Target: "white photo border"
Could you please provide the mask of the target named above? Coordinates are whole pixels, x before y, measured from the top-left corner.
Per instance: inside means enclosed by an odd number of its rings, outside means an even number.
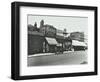
[[[33,7],[29,7],[21,6],[20,9],[20,76],[36,75],[52,74],[68,73],[72,73],[85,72],[94,72],[95,68],[94,70],[94,54],[95,56],[94,51],[94,45],[91,44],[94,44],[94,15],[95,17],[94,13],[96,13],[92,10],[85,10],[69,9],[63,9],[49,8]],[[88,17],[88,64],[84,65],[68,65],[64,66],[66,65],[62,66],[64,65],[54,66],[45,66],[41,67],[43,66],[36,67],[32,66],[34,67],[28,67],[27,64],[27,49],[28,51],[27,47],[28,49],[27,44],[27,37],[28,39],[27,32],[27,15],[29,14],[34,14],[49,15],[54,15],[69,16],[83,16]]]

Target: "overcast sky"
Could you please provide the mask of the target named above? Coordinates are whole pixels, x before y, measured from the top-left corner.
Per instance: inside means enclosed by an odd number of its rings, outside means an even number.
[[[56,28],[62,30],[65,28],[67,29],[67,32],[77,32],[75,31],[84,32],[87,36],[88,30],[88,18],[86,17],[77,17],[73,16],[75,17],[71,17],[65,16],[67,17],[63,16],[50,16],[36,15],[28,15],[28,24],[30,24],[34,25],[35,22],[37,22],[37,26],[39,27],[40,25],[40,21],[43,20],[44,20],[44,24],[48,24],[52,25]]]

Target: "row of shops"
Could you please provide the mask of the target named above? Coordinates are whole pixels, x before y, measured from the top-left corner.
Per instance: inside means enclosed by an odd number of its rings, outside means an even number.
[[[52,37],[47,37],[40,33],[30,32],[28,32],[28,54],[44,53],[63,53],[63,51],[70,50],[71,44],[72,44],[72,40],[67,38],[61,37],[63,38],[54,37],[56,38]]]
[[[40,25],[39,29],[38,27],[37,29],[37,25],[35,22],[34,26],[30,25],[28,25],[28,53],[29,55],[39,53],[63,53],[65,51],[72,50],[72,48],[77,49],[75,50],[80,49],[85,47],[82,46],[87,46],[82,42],[78,42],[80,41],[84,41],[84,33],[79,32],[75,32],[71,34],[70,35],[72,36],[68,37],[68,32],[67,34],[66,29],[62,30],[59,30],[54,27],[54,26],[46,24],[45,25],[43,20],[41,20]],[[79,47],[76,47],[77,46]]]

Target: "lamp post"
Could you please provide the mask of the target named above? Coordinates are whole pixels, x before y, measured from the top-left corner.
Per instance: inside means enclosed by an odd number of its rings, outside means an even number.
[[[63,35],[64,37],[64,41],[62,47],[64,51],[66,47],[65,45],[67,32],[66,31],[68,30],[64,29]]]

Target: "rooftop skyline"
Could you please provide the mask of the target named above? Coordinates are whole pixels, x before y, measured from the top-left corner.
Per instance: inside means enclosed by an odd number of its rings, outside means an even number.
[[[46,24],[53,25],[56,29],[63,30],[66,28],[67,29],[67,33],[68,31],[69,33],[72,32],[84,32],[86,36],[88,32],[88,18],[86,17],[71,17],[65,16],[67,17],[63,16],[46,16],[38,15],[40,16],[36,15],[28,15],[28,24],[34,25],[36,21],[37,25],[37,27],[40,27],[40,21],[43,20],[44,20],[44,24]]]

